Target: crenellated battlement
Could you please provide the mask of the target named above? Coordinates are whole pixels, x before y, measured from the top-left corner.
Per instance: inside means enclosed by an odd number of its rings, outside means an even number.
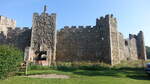
[[[95,27],[93,26],[63,26],[65,27],[60,30],[64,30],[73,29],[79,30],[77,29],[93,29]]]
[[[132,39],[137,37],[137,35],[133,34],[129,34],[129,39]]]
[[[108,15],[105,15],[105,17],[102,16],[102,17],[96,19],[96,26],[64,26],[64,28],[61,29],[61,30],[70,30],[70,29],[74,29],[75,30],[76,29],[77,31],[78,29],[90,29],[93,30],[94,28],[98,28],[98,27],[95,27],[99,25],[104,25],[105,24],[105,25],[109,25],[110,23],[109,23],[109,19],[111,22],[115,24],[117,21],[116,21],[116,18],[112,14],[111,15],[108,14]],[[107,23],[107,24],[106,24]],[[104,26],[105,27],[105,26]],[[75,28],[75,29],[74,28]],[[105,29],[106,29],[106,28]]]
[[[3,16],[0,16],[0,32],[3,32],[5,36],[7,36],[8,28],[10,28],[14,29],[16,26],[16,21],[7,17]]]
[[[83,28],[84,29],[89,28],[93,28],[93,26],[89,26],[91,25],[87,26],[64,26],[64,30],[66,28],[74,28],[78,29]]]
[[[100,20],[105,20],[112,19],[116,20],[116,18],[112,15],[114,14],[108,14],[104,16],[100,16],[102,17],[96,19]]]
[[[113,16],[113,14],[108,14],[103,17],[102,15],[101,17],[96,19],[96,24],[99,25],[105,24],[110,22],[110,21],[114,23],[117,23],[117,21],[116,17]]]
[[[76,33],[81,32],[94,32],[92,33],[96,32],[93,30],[96,29],[95,26],[64,26],[64,28],[60,29],[59,33],[60,32],[78,32]]]
[[[3,16],[0,16],[0,25],[5,25],[12,26],[16,26],[16,21],[7,17]]]
[[[56,17],[56,13],[50,13],[52,14],[42,12],[41,14],[35,12],[33,15],[33,18],[46,17]]]

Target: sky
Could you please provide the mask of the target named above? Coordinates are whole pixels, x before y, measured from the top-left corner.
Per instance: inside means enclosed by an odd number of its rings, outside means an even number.
[[[89,25],[94,26],[96,23],[96,18],[98,18],[107,14],[112,14],[117,18],[118,24],[118,31],[123,33],[124,37],[127,38],[129,33],[137,34],[141,29],[144,33],[145,37],[145,44],[149,46],[150,46],[150,0],[0,0],[0,15],[9,17],[10,18],[15,19],[18,27],[31,27],[32,25],[32,16],[34,12],[38,12],[39,13],[43,12],[43,6],[46,5],[48,6],[48,13],[56,13],[57,15],[57,29],[63,28],[65,26],[78,26],[82,25],[84,26]]]

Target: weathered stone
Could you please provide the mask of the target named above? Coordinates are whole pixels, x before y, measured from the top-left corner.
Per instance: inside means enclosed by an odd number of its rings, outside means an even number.
[[[96,26],[90,27],[91,26],[82,27],[84,26],[79,26],[79,28],[77,28],[74,26],[70,27],[66,26],[58,32],[57,37],[58,41],[57,46],[57,61],[85,61],[98,62],[102,62],[107,63],[113,65],[118,64],[122,61],[129,61],[138,60],[138,57],[142,59],[146,59],[146,56],[144,47],[145,47],[144,43],[143,34],[138,35],[138,36],[130,34],[129,39],[127,39],[125,40],[122,34],[118,32],[117,27],[117,22],[115,17],[112,16],[114,15],[106,15],[106,16],[96,20]]]
[[[88,61],[93,62],[102,62],[113,65],[118,64],[122,61],[132,61],[140,59],[144,60],[148,59],[146,57],[146,53],[144,41],[144,35],[142,31],[140,31],[138,35],[134,35],[130,34],[128,39],[124,39],[123,35],[117,30],[117,22],[116,18],[112,15],[106,15],[105,17],[97,18],[96,21],[96,25],[92,27],[93,26],[82,26],[76,27],[78,26],[71,26],[73,27],[66,26],[56,32],[56,14],[53,13],[49,15],[46,11],[46,6],[44,7],[44,11],[42,14],[34,13],[33,16],[33,22],[32,29],[24,28],[14,28],[15,26],[15,21],[5,21],[5,19],[1,19],[0,29],[1,33],[0,34],[0,44],[6,44],[13,45],[25,51],[25,61],[30,61],[39,64],[44,65],[48,65],[55,64],[55,61],[72,62]],[[1,25],[2,23],[3,25],[2,27]]]
[[[6,18],[8,17],[0,16],[0,32],[3,32],[6,37],[7,35],[7,33],[9,28],[15,29],[16,25],[16,21],[12,19]]]
[[[139,59],[143,60],[147,60],[146,50],[144,40],[144,35],[142,31],[140,31],[137,36],[136,38],[137,40],[136,41],[137,45],[138,57]]]
[[[43,59],[42,55],[43,56],[45,57],[45,61],[47,61],[48,65],[55,64],[56,56],[56,14],[54,14],[54,13],[50,15],[47,13],[46,12],[46,5],[44,8],[44,12],[40,15],[39,15],[36,13],[34,13],[33,18],[32,32],[31,41],[31,48],[34,53],[29,57],[32,57],[33,58],[33,62],[34,60],[35,62],[39,60],[39,59]]]

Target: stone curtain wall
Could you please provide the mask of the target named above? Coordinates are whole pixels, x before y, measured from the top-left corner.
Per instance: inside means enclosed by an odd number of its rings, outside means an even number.
[[[125,46],[125,42],[124,37],[122,33],[118,32],[119,38],[119,53],[120,59],[119,57],[120,63],[122,61],[126,61],[127,59],[125,55],[126,53]]]
[[[10,45],[14,46],[22,50],[23,52],[25,48],[26,47],[30,45],[31,33],[31,29],[30,29],[26,27],[22,28],[18,28],[12,29],[13,28],[8,28],[7,35],[3,34],[5,33],[0,33],[0,44],[3,45],[3,44]]]
[[[70,28],[66,26],[65,28],[60,30],[57,35],[58,39],[57,48],[57,61],[62,61],[60,60],[67,61],[99,61],[100,56],[99,55],[99,47],[96,47],[100,45],[100,42],[98,38],[99,38],[99,33],[95,27],[88,26],[84,28],[85,27],[81,26],[77,28],[74,26]]]
[[[29,46],[30,45],[30,41],[31,37],[30,38],[31,34],[31,29],[30,29],[26,27],[22,28],[20,28],[10,29],[8,31],[7,38],[7,42],[6,43],[10,45],[13,45],[17,47],[23,51],[24,51],[25,47]]]
[[[130,35],[128,40],[127,38],[126,41],[123,36],[117,29],[117,22],[115,17],[112,16],[114,15],[106,15],[105,17],[101,17],[96,20],[96,26],[90,27],[92,26],[85,26],[87,27],[80,26],[78,27],[74,26],[70,27],[66,26],[59,31],[58,32],[57,37],[58,41],[57,46],[57,61],[67,61],[71,62],[76,61],[85,61],[98,62],[102,62],[107,63],[113,65],[118,64],[122,61],[133,60],[137,60],[138,58],[137,56],[141,54],[142,52],[146,50],[141,51],[136,51],[139,50],[143,49],[144,45],[142,42],[143,41],[144,43],[144,40],[141,35],[139,36],[134,35]],[[139,43],[137,45],[137,42],[141,42]]]
[[[67,61],[85,61],[100,62],[104,62],[110,64],[111,64],[111,57],[110,34],[109,20],[108,16],[104,16],[106,17],[101,17],[101,18],[96,20],[96,26],[93,27],[89,26],[86,27],[80,26],[78,28],[74,26],[70,27],[67,27],[67,26],[59,31],[58,30],[58,35],[57,52],[57,61],[62,61],[60,60]]]
[[[129,60],[137,60],[138,58],[137,52],[136,39],[134,38],[132,38],[129,40],[130,44],[129,42],[130,50],[130,55]]]

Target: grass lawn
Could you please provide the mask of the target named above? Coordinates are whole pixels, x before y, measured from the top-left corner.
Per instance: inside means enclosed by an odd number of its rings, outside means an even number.
[[[21,76],[17,76],[11,77],[5,80],[0,80],[0,84],[150,84],[150,77],[142,70],[144,69],[136,68],[121,68],[123,69],[118,69],[96,70],[94,71],[90,70],[77,70],[69,71],[47,70],[30,70],[28,74],[57,74],[68,75],[72,78],[66,79],[51,79],[33,78],[29,78]]]

